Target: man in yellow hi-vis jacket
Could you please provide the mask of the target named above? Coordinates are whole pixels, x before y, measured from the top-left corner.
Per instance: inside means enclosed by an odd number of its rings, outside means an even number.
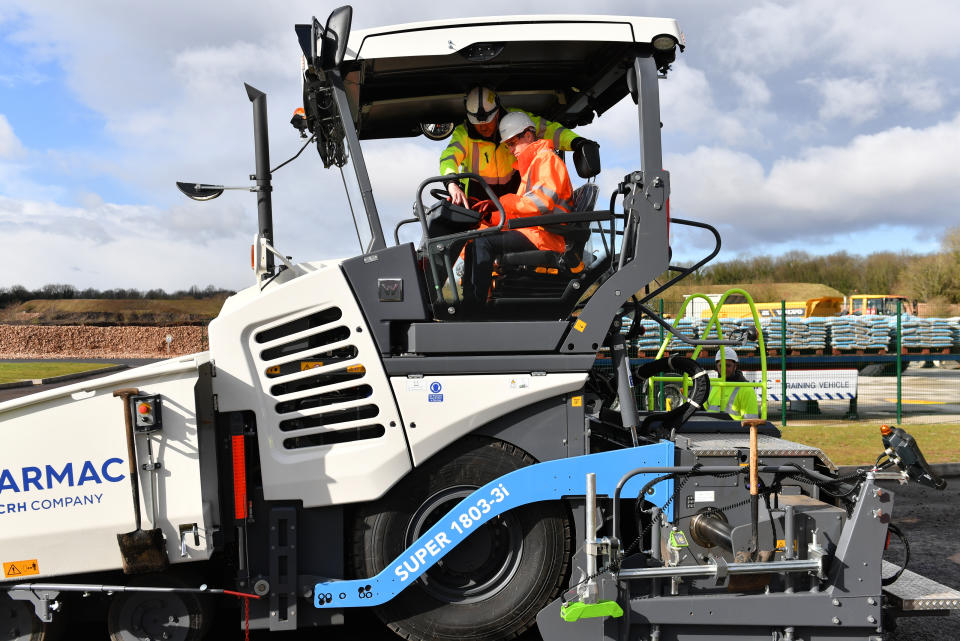
[[[733,418],[738,420],[754,418],[759,418],[759,410],[754,388],[742,386],[730,387],[722,387],[718,385],[713,385],[710,390],[707,407],[708,412],[725,412]],[[747,382],[738,368],[739,357],[733,347],[725,346],[716,353],[716,368],[718,372],[725,371],[727,382]],[[721,370],[721,359],[725,360],[724,370]]]
[[[519,109],[501,107],[499,95],[487,87],[476,86],[466,94],[464,101],[467,119],[455,128],[448,145],[440,155],[440,175],[468,172],[480,175],[498,197],[506,194],[517,193],[521,177],[514,167],[517,158],[502,143],[498,130],[500,118],[508,113]],[[558,123],[527,113],[534,123],[536,138],[551,140],[556,150],[575,151],[583,145],[596,145],[597,143],[582,137]],[[446,186],[453,204],[467,206],[467,195],[484,200],[489,197],[480,185],[468,180],[466,185],[452,179]]]

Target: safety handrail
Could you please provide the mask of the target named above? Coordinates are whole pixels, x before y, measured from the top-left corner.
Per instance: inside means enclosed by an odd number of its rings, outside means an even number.
[[[414,211],[421,224],[424,242],[427,250],[429,264],[433,278],[434,286],[437,290],[437,299],[442,301],[442,292],[438,286],[439,278],[436,266],[432,258],[432,254],[444,252],[447,240],[467,240],[505,230],[507,221],[504,209],[496,195],[482,177],[477,174],[469,172],[430,177],[423,181],[418,188],[414,205]],[[422,195],[427,185],[440,182],[444,183],[463,178],[473,179],[479,183],[496,207],[500,215],[500,226],[476,230],[470,230],[431,238],[427,229],[426,216],[423,208]],[[451,285],[454,302],[459,304],[460,298],[455,284],[455,278],[450,257],[444,254],[444,265],[447,272],[447,278]]]
[[[394,235],[395,245],[400,245],[399,236],[399,229],[404,225],[418,222],[420,218],[416,217],[411,218],[403,219],[399,221],[395,227],[394,231]]]
[[[607,221],[612,219],[612,213],[608,211],[601,211],[563,213],[524,217],[511,219],[506,228],[510,230],[529,227],[579,222]]]
[[[671,218],[670,222],[681,225],[701,228],[710,231],[715,236],[715,247],[710,254],[693,265],[689,267],[668,267],[669,270],[682,272],[643,297],[640,302],[643,303],[651,299],[698,269],[714,258],[719,253],[721,246],[721,238],[717,229],[709,224],[685,219],[675,218]]]
[[[711,380],[711,386],[722,388],[751,387],[761,390],[761,405],[760,418],[767,420],[767,368],[765,344],[758,311],[751,295],[743,289],[733,288],[724,293],[716,304],[704,294],[694,294],[687,297],[683,302],[674,321],[674,329],[685,315],[686,308],[693,300],[699,298],[706,300],[711,310],[711,317],[706,326],[702,336],[709,336],[711,329],[715,332],[718,340],[722,340],[724,334],[718,321],[720,309],[730,295],[735,294],[744,296],[750,308],[757,334],[757,341],[761,364],[761,380],[755,383],[749,382],[729,382],[725,380],[726,359],[722,359],[718,379]],[[683,380],[683,392],[686,396],[687,381],[685,377],[651,377],[651,382],[673,382]],[[658,359],[662,357],[673,337],[680,335],[671,332],[664,340],[657,354]],[[691,358],[696,360],[706,343],[702,343],[694,348]],[[653,399],[653,385],[650,384],[650,403]]]

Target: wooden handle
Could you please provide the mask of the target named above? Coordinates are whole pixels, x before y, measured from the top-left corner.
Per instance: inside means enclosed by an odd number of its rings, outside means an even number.
[[[749,460],[750,474],[750,493],[753,497],[758,495],[759,478],[758,471],[758,426],[766,421],[759,419],[745,419],[741,421],[742,426],[748,427],[750,438],[749,442],[750,450]]]
[[[122,398],[123,407],[129,471],[131,485],[131,492],[134,508],[136,530],[141,530],[141,521],[139,491],[139,478],[133,427],[133,422],[129,405],[130,396],[140,395],[140,391],[135,388],[124,388],[113,391],[113,396]]]

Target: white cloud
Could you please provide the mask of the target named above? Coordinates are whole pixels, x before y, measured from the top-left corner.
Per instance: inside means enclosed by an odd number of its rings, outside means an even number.
[[[934,78],[918,79],[910,78],[902,82],[897,88],[900,97],[909,108],[922,112],[934,112],[944,108],[945,99],[938,80]]]
[[[688,133],[707,135],[714,139],[730,144],[743,140],[748,134],[741,120],[732,114],[724,113],[717,108],[710,85],[705,73],[679,61],[669,76],[669,80],[661,85],[661,95],[662,111],[668,119],[672,129]]]
[[[23,265],[32,264],[27,247],[50,258],[30,276],[40,283],[66,279],[52,274],[59,260],[79,284],[104,287],[136,285],[118,281],[124,258],[137,257],[138,270],[149,286],[178,287],[200,282],[237,287],[249,282],[245,256],[256,225],[255,199],[251,194],[230,192],[211,204],[187,202],[173,190],[178,178],[243,186],[254,165],[250,106],[241,86],[244,80],[268,93],[273,166],[294,153],[301,143],[287,121],[301,99],[298,72],[299,49],[291,26],[315,15],[322,20],[338,3],[283,2],[125,4],[102,0],[79,3],[15,0],[16,8],[0,9],[14,31],[8,33],[27,59],[66,71],[64,91],[92,112],[114,148],[74,146],[68,139],[50,149],[24,149],[31,137],[18,125],[19,138],[0,115],[0,222]],[[770,240],[840,225],[851,231],[883,220],[913,225],[941,223],[954,194],[956,158],[945,145],[955,138],[956,120],[933,127],[892,129],[848,141],[825,138],[836,128],[884,122],[916,123],[902,111],[929,113],[956,108],[952,78],[929,68],[936,60],[956,58],[960,45],[951,32],[960,21],[960,6],[921,2],[905,12],[901,2],[810,2],[712,5],[680,1],[647,3],[642,13],[678,17],[691,45],[660,87],[665,136],[682,144],[665,163],[673,172],[676,215],[734,223],[742,214],[758,221],[756,234]],[[300,260],[355,253],[356,240],[337,169],[323,170],[312,148],[274,177],[274,216],[278,249]],[[443,143],[398,139],[363,144],[387,238],[397,220],[409,217],[416,184],[434,172]],[[636,108],[628,99],[580,132],[601,142],[605,166],[602,202],[627,170],[638,166]],[[355,5],[354,28],[470,14],[517,13],[516,3],[498,0],[467,8],[418,1]],[[816,76],[823,104],[786,117],[775,111],[794,99],[798,78]],[[569,1],[534,0],[519,10],[526,13],[583,12],[582,6]],[[635,0],[599,1],[590,7],[595,13],[639,13]],[[801,148],[810,134],[831,144],[815,149]],[[108,194],[104,184],[120,184],[123,198]],[[353,206],[362,213],[359,194],[353,193]],[[68,187],[50,173],[70,177]]]
[[[241,252],[234,252],[238,259],[233,269],[228,270],[220,263],[226,247],[246,244],[238,235],[238,207],[234,205],[207,207],[203,224],[189,205],[163,211],[151,206],[106,204],[97,195],[87,194],[84,207],[67,207],[46,201],[20,200],[0,196],[0,230],[5,240],[6,259],[24,268],[11,280],[28,287],[36,287],[49,282],[62,282],[66,279],[78,286],[116,286],[145,288],[158,287],[175,288],[210,282],[240,284],[236,276],[242,263]]]
[[[712,40],[722,59],[748,66],[763,75],[803,61],[811,61],[820,69],[842,68],[854,66],[873,68],[901,67],[907,61],[912,64],[956,56],[960,51],[960,44],[955,36],[956,26],[960,21],[960,5],[929,0],[917,0],[911,3],[908,12],[899,0],[851,0],[839,3],[828,0],[806,0],[788,4],[766,2],[724,19],[723,27],[715,31]]]
[[[22,144],[14,132],[12,127],[6,117],[0,113],[0,158],[8,158],[16,156],[22,153],[23,149]]]
[[[732,77],[733,82],[738,86],[741,91],[741,100],[745,106],[760,107],[767,105],[770,101],[771,97],[771,92],[765,81],[758,75],[754,73],[735,73]]]
[[[819,111],[820,117],[825,120],[840,119],[859,124],[875,118],[880,112],[883,99],[883,92],[877,79],[834,78],[809,81],[822,94],[823,102]]]
[[[921,130],[899,127],[870,135],[858,136],[847,146],[828,146],[806,149],[795,157],[778,159],[768,171],[751,155],[720,148],[700,147],[691,153],[669,155],[666,163],[673,175],[673,206],[682,215],[726,226],[735,231],[725,237],[735,248],[753,247],[756,242],[809,239],[828,234],[848,232],[881,225],[918,227],[933,230],[956,224],[956,204],[960,199],[960,115],[952,119]]]

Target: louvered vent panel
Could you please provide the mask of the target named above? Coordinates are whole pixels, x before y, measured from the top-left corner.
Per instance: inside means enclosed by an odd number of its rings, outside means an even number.
[[[287,449],[309,448],[382,437],[386,429],[375,420],[380,414],[380,408],[371,400],[374,389],[365,381],[366,367],[357,361],[358,349],[352,343],[352,329],[340,322],[342,315],[340,308],[332,307],[259,331],[253,339],[264,348],[259,353],[259,367],[270,383],[269,394],[276,401],[273,407],[278,428],[284,433],[283,446]]]

